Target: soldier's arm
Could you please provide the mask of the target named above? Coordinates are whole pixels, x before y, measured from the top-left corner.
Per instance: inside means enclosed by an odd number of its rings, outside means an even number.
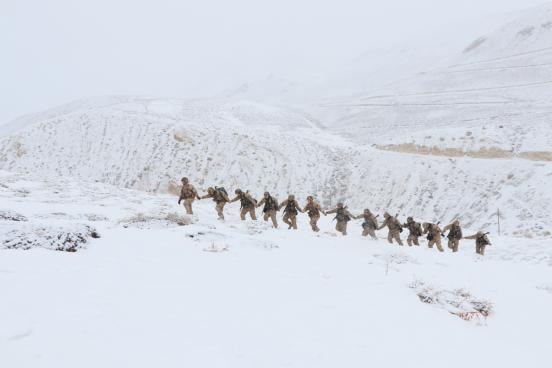
[[[302,213],[306,212],[304,211],[306,210],[302,208],[297,201],[295,202],[297,210]]]
[[[475,235],[468,236],[463,238],[466,239],[471,239],[473,240],[477,238],[477,234],[473,234]]]
[[[388,221],[386,220],[384,220],[382,224],[380,225],[382,226],[377,227],[377,230],[381,230],[382,229],[386,226]]]
[[[266,198],[263,197],[263,199],[257,203],[256,207],[260,207],[262,205],[266,202]]]
[[[202,195],[200,199],[204,199],[211,198],[214,196],[212,195],[208,193],[206,194],[203,196]]]
[[[195,187],[193,186],[191,186],[191,190],[192,192],[198,200],[201,200],[201,198],[198,193]]]
[[[448,224],[450,225],[446,225],[443,229],[442,232],[444,232],[448,231],[452,228],[452,224]]]
[[[332,214],[337,212],[337,208],[332,210],[326,211],[326,214]]]
[[[282,202],[281,202],[279,206],[278,205],[278,210],[279,210],[286,206],[288,201],[286,200]]]
[[[228,202],[232,203],[240,199],[239,195],[237,196]]]

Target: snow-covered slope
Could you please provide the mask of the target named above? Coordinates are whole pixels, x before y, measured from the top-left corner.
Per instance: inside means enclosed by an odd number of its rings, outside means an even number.
[[[195,204],[196,218],[184,222],[174,221],[183,215],[173,196],[151,194],[65,178],[31,180],[29,176],[0,172],[0,213],[7,208],[20,217],[0,218],[0,327],[0,367],[112,367],[116,366],[265,367],[348,367],[421,365],[428,367],[502,366],[507,367],[529,366],[539,368],[548,366],[552,297],[551,250],[546,241],[491,236],[492,243],[484,258],[475,255],[473,241],[462,241],[459,254],[439,253],[422,245],[414,248],[389,246],[385,240],[371,241],[360,236],[360,220],[349,223],[349,237],[336,236],[330,216],[321,218],[321,234],[310,232],[305,214],[299,216],[299,230],[273,229],[265,222],[239,221],[237,204],[227,206],[227,222],[217,222],[211,200]],[[79,235],[84,227],[94,228],[97,233],[73,253],[51,250],[50,235]],[[33,239],[31,249],[26,250],[29,239]],[[377,234],[384,239],[386,231]]]

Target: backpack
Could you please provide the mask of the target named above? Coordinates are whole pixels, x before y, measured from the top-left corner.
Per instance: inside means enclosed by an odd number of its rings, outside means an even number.
[[[296,204],[295,200],[289,201],[289,199],[285,208],[284,212],[297,215],[298,213]]]
[[[271,196],[269,196],[265,201],[265,206],[264,204],[263,212],[267,212],[271,210],[277,210],[278,208],[278,204],[275,198]]]
[[[217,191],[221,193],[224,193],[227,198],[228,194],[228,193],[224,187],[216,187],[215,185],[215,191]]]
[[[486,238],[487,233],[484,234],[476,238],[476,245],[481,246],[485,246],[490,244],[487,237]]]
[[[255,203],[248,197],[247,193],[242,193],[240,197],[240,201],[242,209],[243,208],[247,208],[254,207],[255,205]]]

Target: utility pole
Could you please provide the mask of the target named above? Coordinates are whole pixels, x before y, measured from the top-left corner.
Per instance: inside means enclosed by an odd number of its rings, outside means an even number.
[[[497,219],[498,231],[498,235],[501,236],[500,219],[500,211],[501,210],[497,209]]]

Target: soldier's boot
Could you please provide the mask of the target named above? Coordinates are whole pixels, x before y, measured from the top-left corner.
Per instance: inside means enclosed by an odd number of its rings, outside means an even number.
[[[188,214],[193,215],[192,204],[194,200],[195,199],[191,198],[189,199],[184,199],[184,206],[187,213]]]
[[[413,239],[413,244],[417,246],[421,245],[419,243],[418,237],[414,236]]]
[[[319,217],[315,216],[311,217],[310,218],[310,224],[312,231],[317,232],[319,231],[319,229],[317,225],[317,220],[318,222]]]
[[[407,239],[407,243],[410,248],[412,245],[413,240],[412,236],[409,235]]]

